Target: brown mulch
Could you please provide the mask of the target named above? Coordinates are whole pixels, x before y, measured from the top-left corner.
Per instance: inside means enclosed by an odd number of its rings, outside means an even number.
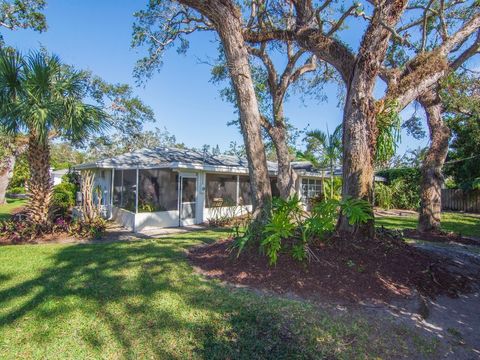
[[[480,239],[476,239],[468,237],[465,237],[459,234],[440,231],[436,232],[430,232],[426,233],[424,232],[420,232],[415,229],[407,229],[403,231],[403,235],[408,238],[442,243],[448,243],[453,242],[468,245],[475,245],[480,246]]]
[[[390,301],[396,298],[406,298],[412,295],[415,290],[426,296],[433,297],[440,294],[447,294],[453,297],[460,293],[470,291],[473,280],[459,273],[453,273],[448,259],[435,254],[425,252],[407,244],[397,237],[384,235],[381,239],[369,240],[347,239],[336,237],[325,243],[320,242],[311,248],[318,260],[300,264],[288,254],[280,254],[276,265],[269,266],[266,256],[262,255],[255,249],[244,251],[238,259],[235,252],[230,251],[233,240],[225,240],[190,250],[188,256],[192,264],[204,275],[231,283],[271,291],[282,294],[292,294],[305,298],[317,298],[320,294],[322,299],[333,299],[347,302],[370,301]]]

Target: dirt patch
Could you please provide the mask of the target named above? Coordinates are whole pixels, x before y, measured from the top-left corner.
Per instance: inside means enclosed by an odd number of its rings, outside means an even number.
[[[445,243],[449,243],[453,242],[468,245],[475,245],[480,246],[480,239],[476,239],[469,237],[465,237],[459,234],[439,231],[437,232],[420,232],[415,229],[407,229],[403,231],[403,235],[408,238],[433,242]]]
[[[238,259],[229,249],[233,240],[226,240],[193,249],[188,254],[190,261],[202,274],[231,283],[263,289],[282,294],[292,294],[305,298],[314,298],[320,294],[324,298],[346,302],[375,301],[388,302],[396,298],[408,298],[417,291],[426,296],[433,298],[437,295],[444,294],[454,297],[460,293],[470,291],[472,282],[476,280],[454,272],[448,258],[415,248],[394,237],[371,240],[354,240],[335,237],[328,242],[316,244],[311,248],[318,260],[307,263],[300,263],[292,259],[290,254],[280,254],[276,266],[269,266],[266,257],[253,250],[243,253]]]

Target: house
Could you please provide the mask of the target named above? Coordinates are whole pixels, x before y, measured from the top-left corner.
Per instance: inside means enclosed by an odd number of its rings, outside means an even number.
[[[250,211],[252,206],[247,160],[233,156],[209,154],[186,149],[161,147],[153,149],[143,149],[111,158],[83,164],[76,167],[80,171],[89,169],[95,172],[95,184],[101,188],[102,197],[101,201],[105,215],[133,231],[142,231],[150,228],[183,226],[202,223],[207,221],[220,213],[226,213],[234,209],[239,212]],[[304,202],[308,204],[308,199],[318,196],[321,192],[321,174],[308,162],[293,162],[292,166],[299,176],[296,187]],[[273,194],[278,195],[276,184],[277,166],[276,162],[268,162],[268,168],[271,180]],[[329,176],[327,171],[323,176]]]

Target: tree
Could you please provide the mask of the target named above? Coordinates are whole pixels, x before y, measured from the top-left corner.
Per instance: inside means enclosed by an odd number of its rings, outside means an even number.
[[[445,121],[453,133],[445,171],[448,175],[452,176],[456,184],[466,190],[477,189],[480,181],[480,156],[479,152],[480,146],[480,81],[477,73],[470,73],[466,72],[461,74],[454,74],[447,79],[443,84],[441,94],[445,109]]]
[[[233,1],[229,0],[222,1],[208,0],[180,0],[179,3],[167,1],[161,2],[150,2],[147,9],[136,14],[139,23],[134,26],[134,35],[133,46],[140,46],[147,45],[149,54],[137,64],[137,74],[144,74],[151,75],[152,71],[161,63],[161,55],[165,49],[173,45],[175,41],[180,42],[181,46],[180,50],[185,50],[188,44],[185,36],[195,31],[208,30],[214,29],[220,38],[223,48],[235,94],[249,167],[250,184],[253,196],[254,218],[261,220],[264,214],[263,210],[271,200],[271,191],[264,145],[262,140],[261,125],[261,116],[254,88],[254,83],[250,69],[248,48],[243,39],[242,16],[241,11]]]
[[[314,87],[319,91],[321,86],[332,78],[332,71],[326,63],[318,64],[316,57],[309,54],[304,49],[298,49],[293,42],[287,40],[286,44],[268,44],[264,42],[256,46],[249,46],[248,50],[251,55],[251,65],[255,86],[256,93],[260,106],[262,126],[273,144],[275,151],[275,159],[278,163],[277,186],[281,197],[286,199],[295,194],[297,176],[291,165],[292,154],[290,140],[292,135],[289,131],[291,127],[284,113],[284,103],[289,94],[290,89],[295,85],[300,92],[310,93]],[[212,69],[213,81],[216,83],[223,80],[228,76],[228,69],[222,55],[219,64]],[[232,103],[236,103],[233,90],[230,86],[221,90],[222,96]],[[272,60],[275,55],[285,57],[286,65],[280,70],[280,66],[276,66]],[[258,21],[267,21],[259,16]],[[311,74],[311,78],[307,80],[307,74]],[[253,20],[256,15],[252,15]]]
[[[450,58],[480,27],[480,17],[477,4],[452,1],[448,6],[442,0],[439,7],[454,9],[463,16],[454,16],[455,22],[446,22],[443,11],[432,11],[421,1],[409,4],[406,0],[384,0],[370,3],[364,9],[360,3],[355,3],[347,9],[343,7],[338,11],[335,7],[335,3],[330,1],[319,3],[308,0],[293,0],[295,11],[292,18],[289,5],[276,2],[271,8],[271,20],[266,27],[247,31],[244,36],[247,41],[255,43],[272,40],[294,40],[303,48],[315,54],[318,58],[331,64],[338,71],[345,83],[347,91],[345,102],[343,122],[343,197],[363,198],[371,202],[373,193],[373,171],[377,150],[377,135],[385,131],[376,124],[379,117],[392,118],[409,104],[427,91],[448,73],[449,62],[459,60],[462,54],[452,60]],[[395,45],[403,49],[411,44],[407,36],[400,36],[400,32],[408,33],[419,26],[430,26],[431,13],[440,14],[441,29],[450,29],[446,36],[441,36],[438,44],[421,53],[402,51],[406,57],[405,66],[399,68],[395,67],[389,69],[384,65],[393,38]],[[359,49],[355,52],[342,42],[341,35],[346,19],[354,16],[367,21]],[[379,100],[374,99],[373,92],[379,75],[387,84],[386,94]],[[350,232],[356,231],[356,227],[350,225],[346,216],[340,216],[338,229]],[[373,237],[374,227],[373,221],[362,226],[362,232]],[[296,24],[291,31],[284,25],[292,21]],[[391,128],[391,124],[387,123],[385,129]],[[423,36],[420,42],[424,43]]]
[[[322,168],[322,175],[323,173],[323,168],[325,165],[329,167],[330,177],[330,198],[333,198],[334,194],[334,173],[335,167],[341,159],[342,149],[342,126],[339,124],[331,135],[328,131],[326,133],[320,130],[314,130],[306,133],[307,145],[307,152],[317,154],[316,158],[318,163]],[[322,177],[322,187],[323,185],[323,175]]]
[[[101,108],[86,103],[85,98],[87,94],[88,82],[88,75],[62,64],[57,56],[49,55],[44,52],[32,52],[24,57],[17,52],[7,52],[3,51],[0,55],[0,124],[9,135],[25,134],[28,138],[28,146],[27,151],[30,174],[28,189],[30,197],[28,208],[30,220],[41,227],[47,227],[49,223],[49,214],[52,191],[50,172],[50,153],[49,138],[50,134],[79,142],[86,138],[91,132],[98,131],[105,127],[107,115]]]
[[[153,148],[162,146],[171,147],[184,147],[184,144],[177,143],[175,136],[171,134],[165,129],[155,128],[155,130],[140,131],[138,130],[134,132],[125,133],[118,131],[112,134],[94,137],[90,142],[87,148],[87,156],[89,160],[94,160],[116,156],[144,148]]]
[[[30,28],[36,31],[43,31],[47,29],[46,20],[44,15],[41,11],[45,8],[45,0],[0,0],[0,26],[9,30],[15,30],[20,28],[25,29]],[[0,40],[3,44],[3,38],[0,34]]]
[[[16,0],[12,1],[4,0],[0,0],[0,27],[10,30],[15,30],[20,28],[25,29],[30,28],[36,31],[43,32],[46,28],[46,21],[45,16],[41,12],[45,5],[45,0]],[[0,205],[6,202],[5,193],[13,173],[14,168],[17,157],[24,151],[25,147],[23,142],[19,143],[4,133],[0,133],[1,138],[0,141],[1,146],[0,153]],[[0,33],[0,47],[3,46],[3,37]]]

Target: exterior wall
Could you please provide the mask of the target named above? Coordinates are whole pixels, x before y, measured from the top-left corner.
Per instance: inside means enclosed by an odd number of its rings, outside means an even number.
[[[119,224],[132,231],[136,230],[135,229],[135,220],[136,214],[127,210],[121,209],[122,208],[113,207],[112,214],[112,219]]]
[[[172,211],[168,211],[148,213],[141,213],[133,214],[135,219],[135,226],[134,231],[140,231],[152,229],[162,227],[179,227],[179,213],[176,209]]]

